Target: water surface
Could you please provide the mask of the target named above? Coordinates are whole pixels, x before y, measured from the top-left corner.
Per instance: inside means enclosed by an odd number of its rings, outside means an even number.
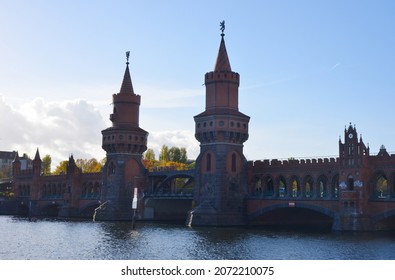
[[[38,219],[34,222],[24,218],[9,216],[0,216],[0,260],[27,260],[31,259],[48,260],[56,259],[67,260],[113,260],[137,259],[144,260],[189,260],[243,259],[247,260],[256,259],[284,260],[340,260],[374,260],[395,259],[395,232],[380,232],[347,233],[324,232],[315,230],[252,228],[217,228],[209,227],[189,228],[182,225],[155,223],[138,223],[135,230],[129,222],[106,222],[76,221],[52,219]]]

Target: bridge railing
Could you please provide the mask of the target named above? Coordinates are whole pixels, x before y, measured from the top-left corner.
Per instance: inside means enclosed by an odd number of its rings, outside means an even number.
[[[186,174],[191,176],[195,173],[195,169],[183,169],[165,168],[156,168],[149,170],[149,172],[150,175],[173,174]]]
[[[180,199],[185,198],[183,199],[193,198],[193,193],[154,193],[150,194],[147,194],[143,197],[150,198],[161,198],[165,199],[180,198]]]

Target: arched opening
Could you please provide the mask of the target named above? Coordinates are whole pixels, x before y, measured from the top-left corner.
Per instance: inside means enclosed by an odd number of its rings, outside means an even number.
[[[333,176],[332,180],[331,189],[332,195],[334,198],[338,198],[339,192],[338,190],[339,186],[339,175],[337,174]]]
[[[304,189],[305,197],[309,198],[313,196],[313,182],[314,184],[313,178],[309,175],[305,177],[304,182]]]
[[[109,164],[108,171],[108,175],[112,175],[115,174],[116,168],[116,166],[114,162],[112,160]]]
[[[235,153],[233,153],[231,159],[231,170],[232,172],[236,172],[237,170],[237,166],[236,168],[237,164],[237,161],[236,163],[237,158]]]
[[[348,180],[347,184],[348,190],[353,191],[354,189],[354,179],[352,175],[350,175],[348,176]]]
[[[322,198],[327,197],[328,195],[327,186],[327,182],[328,180],[326,176],[325,175],[321,175],[318,180],[319,193],[319,197]]]
[[[287,193],[287,190],[286,181],[284,177],[280,176],[278,180],[278,185],[279,197],[285,197]]]
[[[272,177],[268,176],[265,179],[265,195],[269,196],[273,196],[274,194],[274,185]]]
[[[262,180],[258,177],[255,177],[254,193],[257,195],[261,195],[263,192],[262,184]]]
[[[207,153],[206,158],[206,171],[209,172],[211,171],[211,159],[212,161],[211,157],[211,154],[209,153]]]
[[[383,174],[379,174],[376,179],[375,186],[375,196],[378,198],[385,198],[388,194],[388,181],[385,175]]]
[[[276,207],[271,207],[271,209],[263,209],[257,213],[256,212],[256,217],[251,218],[250,224],[256,226],[265,226],[279,228],[301,230],[308,230],[331,231],[333,223],[333,217],[328,213],[325,214],[325,211],[318,211],[315,209],[303,207],[285,207],[280,206]]]
[[[291,187],[292,197],[298,197],[300,193],[300,189],[299,182],[298,178],[295,176],[293,176],[291,180]]]

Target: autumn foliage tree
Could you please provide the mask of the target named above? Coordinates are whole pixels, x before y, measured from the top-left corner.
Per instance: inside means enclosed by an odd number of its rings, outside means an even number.
[[[147,149],[144,155],[143,161],[146,168],[150,170],[160,167],[171,167],[177,170],[192,169],[191,163],[188,164],[187,152],[185,148],[173,147],[169,148],[167,145],[162,145],[159,155],[159,159],[157,161],[155,158],[155,154],[153,149]]]
[[[100,172],[102,169],[104,165],[105,161],[105,158],[100,161],[94,158],[90,159],[79,159],[75,160],[77,167],[81,168],[81,169],[83,173],[87,173]],[[62,173],[66,173],[67,171],[68,160],[67,160],[60,162],[52,174],[57,175]]]

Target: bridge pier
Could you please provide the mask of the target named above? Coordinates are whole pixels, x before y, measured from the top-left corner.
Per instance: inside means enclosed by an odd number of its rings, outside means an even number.
[[[370,231],[374,230],[372,219],[368,216],[362,214],[354,213],[346,215],[342,214],[336,214],[334,217],[332,228],[333,231]]]

